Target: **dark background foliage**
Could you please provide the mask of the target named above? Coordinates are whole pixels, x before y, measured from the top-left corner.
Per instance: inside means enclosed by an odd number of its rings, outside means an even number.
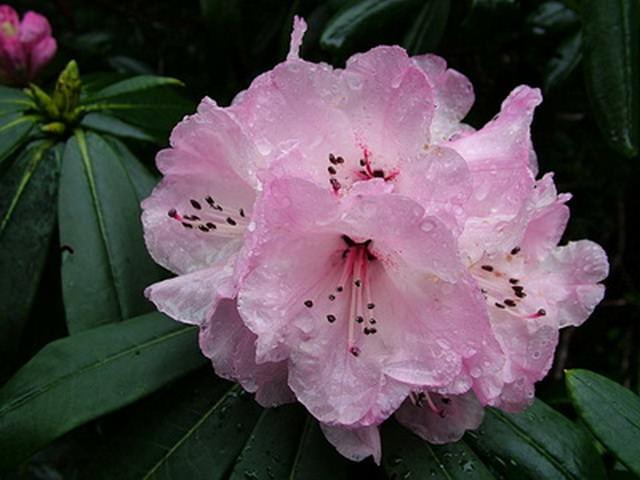
[[[586,5],[578,1],[491,0],[436,2],[397,0],[369,2],[385,8],[363,10],[349,16],[346,7],[368,2],[330,0],[182,0],[81,1],[77,0],[21,1],[14,4],[21,12],[31,8],[48,16],[60,46],[56,61],[48,67],[45,75],[51,82],[69,59],[76,58],[82,73],[115,72],[126,74],[157,74],[178,78],[186,84],[184,92],[194,103],[207,94],[224,106],[255,77],[286,57],[293,14],[304,15],[309,25],[302,52],[304,58],[341,65],[350,55],[382,43],[403,44],[413,53],[432,51],[444,57],[451,66],[471,78],[477,99],[467,121],[477,128],[498,112],[500,103],[514,87],[522,83],[543,88],[544,101],[536,114],[532,132],[541,172],[553,171],[560,191],[573,193],[571,221],[564,240],[588,238],[600,243],[609,254],[611,268],[605,300],[583,327],[563,329],[554,368],[538,388],[538,396],[571,418],[576,418],[564,387],[564,369],[579,367],[602,373],[638,393],[640,380],[640,307],[639,240],[640,182],[638,152],[624,146],[598,108],[585,40]],[[150,413],[136,406],[75,430],[38,455],[20,478],[72,478],[93,451],[82,446],[101,442],[105,432]],[[19,359],[4,373],[5,379],[49,341],[66,335],[60,278],[60,246],[54,240],[27,328],[19,343]],[[156,147],[135,142],[130,147],[151,169]],[[367,462],[358,472],[374,477],[384,475]],[[186,388],[208,389],[192,379],[186,378]],[[605,72],[616,66],[601,62],[598,67]]]

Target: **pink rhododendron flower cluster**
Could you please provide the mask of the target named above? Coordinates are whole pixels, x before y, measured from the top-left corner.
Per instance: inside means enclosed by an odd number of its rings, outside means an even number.
[[[0,5],[0,82],[15,85],[24,85],[33,80],[42,68],[54,57],[57,47],[56,41],[52,36],[51,26],[45,17],[37,13],[30,11],[26,13],[21,22],[15,10],[7,5]]]
[[[325,435],[342,454],[357,461],[370,455],[378,462],[381,450],[378,426],[391,415],[422,438],[435,443],[453,442],[480,424],[486,404],[517,412],[533,402],[534,386],[549,370],[561,327],[582,324],[602,298],[609,264],[601,247],[587,240],[557,246],[568,220],[567,194],[557,194],[551,173],[537,179],[537,164],[530,138],[530,127],[540,91],[521,85],[506,98],[498,115],[478,131],[461,122],[475,101],[470,81],[433,54],[410,58],[400,47],[379,47],[350,58],[344,70],[302,60],[298,53],[306,25],[297,18],[287,60],[260,76],[225,109],[208,98],[172,131],[171,147],[158,153],[157,165],[165,177],[142,206],[147,245],[156,261],[179,276],[148,287],[147,294],[159,309],[179,321],[200,326],[200,346],[220,376],[237,381],[265,407],[298,400],[321,422]]]

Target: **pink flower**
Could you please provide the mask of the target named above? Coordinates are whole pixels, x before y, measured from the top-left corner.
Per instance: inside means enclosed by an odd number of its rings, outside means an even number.
[[[16,85],[23,85],[33,80],[39,72],[54,57],[57,47],[56,41],[52,36],[51,27],[48,20],[44,16],[30,11],[25,14],[21,23],[15,10],[7,5],[0,5],[0,80],[5,83]]]
[[[470,81],[433,55],[410,58],[400,47],[379,47],[351,58],[343,70],[302,60],[298,53],[306,25],[296,18],[288,60],[260,76],[225,109],[205,98],[195,115],[182,121],[172,133],[171,146],[156,158],[164,179],[143,205],[146,242],[155,260],[179,276],[149,287],[146,293],[159,309],[177,320],[201,326],[200,345],[219,375],[239,382],[265,406],[298,400],[320,421],[323,432],[342,454],[354,460],[381,456],[378,425],[392,415],[424,439],[438,444],[456,440],[481,423],[484,404],[514,410],[525,408],[533,397],[533,385],[548,372],[560,327],[582,323],[601,299],[608,265],[603,249],[586,240],[557,247],[568,218],[567,194],[557,194],[550,174],[536,181],[537,167],[529,131],[535,107],[542,101],[538,90],[523,86],[513,90],[494,119],[478,131],[461,122],[475,100]]]

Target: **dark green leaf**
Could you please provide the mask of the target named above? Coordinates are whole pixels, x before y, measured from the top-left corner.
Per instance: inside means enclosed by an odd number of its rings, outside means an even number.
[[[566,381],[570,396],[578,412],[594,435],[626,466],[637,475],[640,475],[640,397],[618,384],[602,376],[586,370],[571,370],[566,373]]]
[[[15,112],[0,116],[0,165],[18,149],[20,145],[26,141],[28,135],[36,123],[37,117],[32,115],[24,115],[20,112]]]
[[[0,85],[0,116],[13,112],[24,111],[34,107],[35,106],[31,99],[21,90]]]
[[[98,113],[91,113],[84,116],[80,124],[80,126],[103,133],[106,133],[120,137],[129,138],[150,142],[154,142],[155,138],[146,132],[142,128],[128,124],[114,117]]]
[[[202,365],[204,360],[197,348],[196,329],[179,324],[158,313],[153,313],[131,319],[116,325],[107,325],[50,343],[22,368],[0,391],[0,469],[17,464],[48,443],[79,425],[126,405],[156,390],[163,385]]]
[[[579,19],[576,13],[569,8],[560,1],[549,1],[541,4],[526,18],[526,23],[533,32],[535,34],[539,35],[561,33],[579,26]]]
[[[310,416],[308,416],[299,443],[296,456],[290,468],[288,480],[324,480],[328,479],[337,480],[346,480],[348,477],[349,462],[336,451],[334,447],[330,445],[324,437],[317,422]]]
[[[175,384],[117,415],[114,423],[121,426],[109,431],[109,420],[105,421],[105,441],[88,452],[91,457],[83,461],[80,478],[103,479],[141,479],[160,478],[223,479],[243,447],[261,411],[260,407],[238,387],[218,379],[209,367]]]
[[[640,54],[640,36],[638,32],[640,28],[640,8],[638,0],[613,0],[606,2],[599,0],[586,0],[581,11],[583,23],[583,51],[588,90],[597,121],[604,136],[612,148],[624,155],[630,157],[637,155],[640,148]]]
[[[49,243],[55,223],[57,189],[60,164],[60,149],[51,150],[53,141],[37,141],[27,147],[0,180],[0,272],[0,340],[0,371],[9,366],[9,360],[16,352],[24,324],[31,308],[45,262]]]
[[[383,429],[383,466],[390,478],[423,478],[452,480],[457,479],[493,479],[493,476],[482,462],[463,440],[447,445],[432,445],[416,436],[396,422],[390,420]]]
[[[487,409],[484,422],[479,429],[468,433],[466,437],[471,446],[487,464],[491,464],[495,469],[508,478],[531,479],[549,478],[560,479],[601,479],[605,477],[603,465],[597,452],[586,433],[565,417],[537,399],[527,411],[517,414],[510,414],[494,409]]]
[[[78,131],[67,143],[64,155],[58,206],[61,244],[63,249],[62,272],[64,301],[68,327],[72,334],[108,322],[122,320],[150,310],[152,305],[143,297],[144,288],[163,277],[163,272],[150,258],[145,248],[140,221],[140,183],[131,173],[144,171],[132,155],[120,155],[110,142],[95,134]]]
[[[352,0],[344,5],[329,21],[322,34],[320,40],[321,46],[339,56],[344,56],[357,50],[372,47],[384,41],[380,35],[382,30],[391,26],[397,27],[398,23],[407,23],[417,14],[424,1],[412,0]]]
[[[146,90],[153,89],[164,86],[183,86],[182,82],[173,78],[148,75],[142,75],[119,81],[104,88],[92,94],[86,101],[91,102],[109,99],[127,94],[138,93]]]
[[[450,0],[430,0],[425,3],[411,28],[405,37],[403,44],[407,50],[412,55],[434,51],[438,46],[446,27],[450,9]]]
[[[254,480],[269,480],[274,478],[281,479],[288,478],[298,450],[301,436],[305,423],[306,414],[302,407],[297,405],[264,410],[250,437],[233,469],[230,480],[244,480],[248,477]]]
[[[564,81],[575,69],[582,59],[582,40],[581,31],[577,32],[567,37],[559,44],[557,49],[544,67],[544,82],[545,90],[551,90]]]
[[[169,131],[187,114],[194,110],[193,104],[177,93],[174,88],[161,87],[135,93],[116,96],[88,105],[84,107],[87,112],[100,112],[110,114],[127,123],[141,127],[159,143],[167,143]]]

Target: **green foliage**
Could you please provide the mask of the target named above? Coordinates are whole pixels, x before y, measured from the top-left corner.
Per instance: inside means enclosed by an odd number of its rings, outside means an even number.
[[[604,377],[589,371],[576,369],[568,371],[566,375],[567,386],[572,400],[579,414],[594,435],[631,471],[640,476],[640,457],[637,452],[640,444],[640,397],[627,389]]]
[[[638,57],[639,2],[477,0],[473,1],[361,0],[257,0],[181,2],[91,2],[64,13],[63,2],[24,2],[24,7],[42,11],[52,19],[61,47],[49,86],[33,85],[24,91],[0,86],[0,382],[0,468],[19,478],[33,478],[44,473],[67,478],[314,479],[383,478],[573,479],[630,478],[640,474],[638,460],[639,430],[640,336],[639,252],[627,246],[637,243],[638,175],[637,158],[640,139]],[[574,192],[571,238],[590,237],[605,245],[614,262],[606,303],[582,329],[563,337],[555,369],[539,390],[541,398],[526,412],[514,415],[488,408],[482,426],[451,445],[429,445],[391,420],[382,428],[383,466],[347,462],[324,439],[317,423],[297,405],[264,411],[242,390],[215,377],[209,368],[197,348],[196,331],[151,312],[142,290],[167,274],[154,264],[143,246],[139,204],[157,182],[151,160],[160,146],[166,145],[171,127],[195,107],[185,90],[195,99],[207,95],[225,105],[258,74],[285,58],[293,15],[304,15],[310,26],[303,45],[303,57],[340,64],[353,54],[383,43],[402,45],[415,55],[434,51],[473,80],[477,101],[467,121],[476,128],[491,118],[508,91],[521,82],[544,87],[546,97],[534,123],[534,142],[543,171],[554,170],[561,190]],[[631,386],[632,392],[605,378],[583,370],[570,370],[567,376],[568,397],[559,378],[566,365],[583,365],[601,370]]]

